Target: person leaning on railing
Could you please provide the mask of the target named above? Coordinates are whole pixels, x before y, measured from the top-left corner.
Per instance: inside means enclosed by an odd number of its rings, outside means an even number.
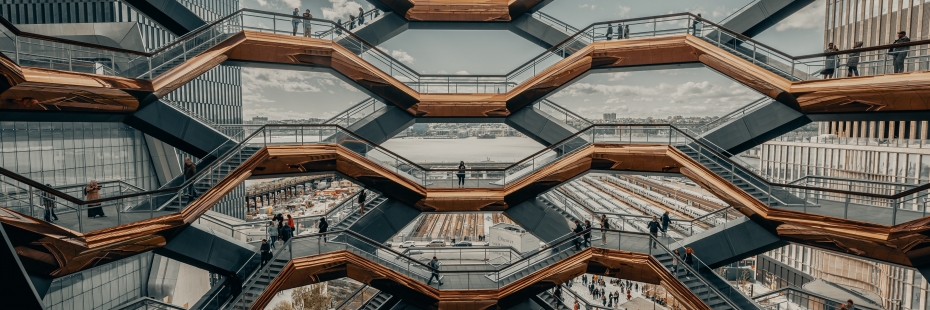
[[[855,52],[848,55],[847,66],[847,77],[852,77],[859,76],[858,65],[860,61],[860,52]],[[863,42],[855,42],[853,49],[857,49],[863,47]]]

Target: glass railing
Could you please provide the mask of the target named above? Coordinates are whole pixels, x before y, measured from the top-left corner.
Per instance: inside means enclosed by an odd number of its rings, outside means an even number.
[[[930,148],[930,139],[885,138],[850,137],[842,135],[830,134],[819,134],[816,132],[793,132],[779,136],[769,141],[818,144],[831,145],[851,145],[866,146],[885,147],[908,148],[922,149],[923,148]]]
[[[568,35],[573,35],[581,31],[574,27],[569,24],[555,18],[538,10],[534,12],[533,11],[532,16],[557,29]]]
[[[735,119],[738,119],[775,100],[768,97],[762,97],[742,107],[700,127],[694,129],[694,132],[702,134],[727,123]]]
[[[322,123],[325,124],[338,125],[347,128],[359,121],[385,107],[386,105],[380,101],[374,98],[368,98],[324,122]]]
[[[356,17],[356,19],[345,21],[340,24],[341,28],[334,28],[323,31],[319,31],[314,34],[314,36],[323,38],[333,36],[340,36],[343,34],[342,30],[356,31],[356,29],[373,22],[378,19],[386,13],[376,8],[374,8]]]
[[[218,127],[216,123],[204,117],[199,114],[189,110],[180,104],[173,101],[162,98],[161,97],[160,101],[170,106],[175,108],[175,109],[209,127],[214,128]]]
[[[561,106],[553,102],[546,99],[544,99],[533,105],[533,108],[537,109],[545,113],[577,130],[582,130],[594,124],[589,120],[576,114]]]
[[[341,302],[333,307],[333,310],[339,310],[362,309],[362,305],[364,305],[368,299],[376,295],[379,291],[367,285],[363,284],[345,299]]]

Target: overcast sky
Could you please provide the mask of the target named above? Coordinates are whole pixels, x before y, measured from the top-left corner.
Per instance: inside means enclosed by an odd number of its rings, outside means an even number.
[[[620,117],[719,116],[763,96],[707,68],[694,68],[660,71],[624,72],[592,74],[548,98],[588,118],[600,118],[602,113],[615,112]],[[409,30],[380,45],[393,56],[420,73],[498,74],[507,72],[543,52],[542,48],[508,31],[424,30]],[[328,118],[367,98],[365,93],[327,73],[321,73],[243,68],[243,117],[264,116],[274,119]],[[719,21],[751,0],[672,0],[652,1],[630,0],[556,0],[541,11],[581,29],[592,23],[609,20],[681,12],[701,13],[705,18]],[[755,38],[761,42],[792,55],[799,55],[823,52],[824,0],[818,0]],[[359,7],[373,8],[369,2],[345,0],[241,0],[242,7],[290,13],[295,8],[310,9],[315,18],[347,20],[350,13],[356,13]]]

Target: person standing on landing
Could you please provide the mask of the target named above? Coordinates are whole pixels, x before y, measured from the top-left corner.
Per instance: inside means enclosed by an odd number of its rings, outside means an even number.
[[[464,187],[465,181],[465,171],[466,167],[464,163],[464,161],[460,161],[456,175],[458,179],[458,187]]]

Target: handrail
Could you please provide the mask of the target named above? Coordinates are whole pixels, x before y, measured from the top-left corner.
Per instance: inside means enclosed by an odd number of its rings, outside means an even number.
[[[732,116],[746,113],[762,103],[766,101],[774,101],[769,97],[765,96],[753,101],[746,105],[738,109],[716,119],[700,127],[702,133],[708,130],[718,126],[719,124],[724,123],[730,120]]]
[[[739,9],[717,22],[719,24],[723,24],[730,20],[730,19],[743,12],[751,6],[755,4],[760,2],[760,0],[755,0],[748,3]]]
[[[688,264],[680,261],[677,266],[693,273],[698,279],[702,283],[707,286],[707,289],[712,291],[719,295],[722,300],[734,309],[741,309],[735,305],[732,300],[711,284],[703,277],[701,273],[695,270]],[[651,240],[656,244],[674,259],[680,259],[680,257],[675,257],[675,253],[664,244],[650,235]],[[692,255],[692,257],[702,263],[696,255]],[[709,270],[710,272],[719,277],[713,270]],[[750,298],[746,297],[751,302],[756,303]],[[669,239],[674,241],[680,245],[678,241],[673,239]],[[741,294],[742,294],[738,289],[736,290]],[[762,309],[761,305],[758,309]],[[684,246],[680,247],[684,249]]]
[[[52,37],[23,31],[5,19],[0,18],[0,23],[18,36],[68,44],[72,45],[142,56],[151,57],[176,45],[184,42],[189,38],[197,35],[218,24],[245,12],[266,14],[273,16],[294,19],[300,19],[332,24],[333,28],[338,28],[367,48],[366,51],[373,51],[391,60],[394,65],[416,74],[420,77],[506,77],[521,70],[541,57],[545,57],[551,52],[561,48],[563,44],[574,42],[579,36],[584,35],[595,26],[617,23],[626,23],[646,20],[676,17],[688,17],[712,26],[737,38],[754,44],[793,61],[802,59],[864,52],[919,45],[930,44],[930,40],[913,41],[906,43],[890,44],[832,52],[793,56],[771,47],[746,36],[728,29],[716,23],[689,12],[676,13],[615,20],[593,23],[535,57],[503,75],[455,75],[421,74],[364,40],[333,21],[313,18],[309,19],[293,15],[243,8],[183,36],[171,43],[152,52],[141,52]]]
[[[337,310],[341,308],[347,303],[351,301],[351,300],[355,298],[355,296],[365,289],[369,287],[368,285],[363,283],[362,285],[351,294],[348,295],[344,300],[333,307],[330,309],[335,309]]]
[[[113,310],[132,309],[138,309],[137,304],[141,303],[146,305],[143,309],[148,309],[147,303],[153,303],[158,304],[159,309],[170,309],[185,310],[185,308],[179,307],[147,296],[143,296],[130,301],[116,307],[112,308]]]
[[[283,249],[288,248],[288,252],[293,251],[288,247],[297,237],[293,237],[286,242],[283,242],[282,245],[281,250],[276,251],[272,256],[268,263],[262,266],[251,273],[244,280],[248,281],[247,283],[243,283],[242,292],[246,292],[259,280],[253,277],[259,275],[264,271],[271,268],[273,262],[281,255],[285,252]],[[231,303],[235,303],[243,297],[245,296],[240,292],[239,296],[232,296],[218,309],[228,309],[227,305]],[[261,252],[256,252],[252,256],[257,255]]]
[[[225,161],[236,150],[241,149],[249,140],[265,130],[271,130],[275,128],[292,127],[310,128],[317,127],[341,130],[350,137],[366,143],[377,149],[393,156],[411,166],[427,172],[438,171],[456,171],[460,169],[437,169],[425,168],[363,137],[357,135],[353,132],[339,125],[315,124],[267,124],[263,125],[234,125],[238,127],[246,127],[261,126],[259,128],[208,166],[199,171],[197,175],[180,186],[86,201],[78,199],[6,169],[0,167],[0,174],[31,186],[35,188],[79,205],[86,205],[158,193],[172,192],[182,189],[187,185],[200,179],[204,173],[211,170],[213,166]],[[718,147],[711,147],[704,143],[704,139],[697,138],[671,124],[594,124],[567,137],[562,140],[534,153],[519,161],[504,168],[474,169],[466,169],[466,171],[505,171],[532,160],[538,155],[556,148],[589,132],[598,128],[639,127],[667,127],[690,139],[724,161],[736,167],[744,167],[743,171],[766,185],[799,189],[821,191],[885,199],[896,199],[930,189],[930,183],[902,192],[891,195],[885,195],[796,185],[770,182],[747,167],[718,152]]]

